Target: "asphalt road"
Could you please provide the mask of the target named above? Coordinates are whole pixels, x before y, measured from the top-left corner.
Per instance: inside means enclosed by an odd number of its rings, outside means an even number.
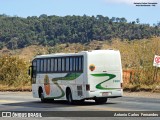
[[[160,98],[143,97],[144,96],[140,97],[126,96],[119,98],[115,98],[109,99],[107,103],[99,105],[98,105],[93,101],[86,101],[83,103],[78,103],[73,105],[69,105],[66,101],[60,100],[55,100],[54,102],[46,103],[41,103],[39,99],[35,98],[32,97],[32,93],[30,92],[0,92],[0,111],[56,111],[83,111],[123,111],[149,111],[155,112],[156,111],[160,111]],[[57,117],[60,119],[74,119],[76,118],[64,117]],[[134,120],[139,119],[139,117],[131,117],[131,119],[134,118]],[[143,119],[147,120],[146,119],[150,120],[151,118],[152,117],[148,118],[144,117],[146,118],[140,118],[143,120]],[[121,119],[119,117],[117,118],[113,118],[111,119],[117,120]],[[83,118],[78,118],[81,119],[89,119],[91,118],[81,117]],[[123,120],[128,119],[128,117],[124,118],[123,119]],[[152,118],[159,120],[160,118]],[[104,117],[100,119],[106,119]],[[11,118],[7,118],[7,120],[8,120]],[[50,119],[52,118],[48,118],[46,119]],[[95,118],[93,119],[98,119],[96,118]]]

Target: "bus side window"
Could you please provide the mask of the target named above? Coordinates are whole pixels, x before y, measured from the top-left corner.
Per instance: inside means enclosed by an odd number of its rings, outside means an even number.
[[[75,71],[79,71],[79,57],[76,57],[76,59],[75,63],[76,61],[75,66]]]
[[[44,67],[43,72],[46,72],[47,68],[47,59],[44,59]]]
[[[37,59],[37,72],[40,72],[40,59]]]
[[[51,72],[54,72],[54,58],[52,58],[51,61]]]
[[[62,72],[66,71],[65,70],[65,58],[62,58]]]
[[[79,57],[79,66],[78,64],[79,68],[78,71],[81,71],[82,67],[82,59],[81,58],[83,57]]]
[[[41,59],[40,62],[40,69],[41,67],[40,72],[43,72],[43,67],[44,69],[43,64],[43,59]]]
[[[70,61],[69,64],[70,62],[70,67],[69,71],[72,72],[73,70],[73,66],[72,68],[73,64],[73,57],[70,57]]]
[[[36,65],[37,63],[35,59],[33,62],[33,75],[36,74],[36,68],[37,66]]]
[[[67,56],[66,60],[65,64],[66,62],[66,67],[65,69],[68,73],[69,71],[69,65],[70,67],[69,60],[69,56],[68,58]]]
[[[81,67],[80,71],[83,71],[83,65],[84,61],[82,56],[81,59]]]
[[[32,84],[35,84],[36,82],[36,78],[37,70],[36,72],[37,66],[36,67],[37,63],[36,61],[38,60],[34,60],[32,64],[32,76],[31,74],[32,80]]]
[[[50,72],[51,65],[50,64],[51,59],[47,59],[47,72]]]
[[[75,57],[73,57],[72,61],[73,59],[72,66],[73,67],[72,71],[75,72]]]
[[[55,58],[54,61],[54,69],[55,67],[54,71],[57,72],[57,64],[58,66],[57,62],[57,58]]]
[[[61,68],[61,58],[58,58],[58,64],[57,62],[58,66],[58,71],[61,72],[62,71]]]

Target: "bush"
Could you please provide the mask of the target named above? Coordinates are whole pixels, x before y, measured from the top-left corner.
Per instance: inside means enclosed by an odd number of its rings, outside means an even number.
[[[19,57],[7,56],[3,56],[1,57],[0,58],[0,83],[4,85],[13,86],[18,87],[16,86],[20,86],[29,85],[30,83],[30,79],[27,73],[29,63],[28,65],[27,62],[23,59],[17,58]]]

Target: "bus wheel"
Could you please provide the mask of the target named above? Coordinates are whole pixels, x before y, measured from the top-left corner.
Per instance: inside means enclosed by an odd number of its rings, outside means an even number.
[[[107,98],[96,98],[95,101],[97,104],[102,104],[107,102]]]
[[[41,94],[40,98],[42,103],[48,102],[47,101],[44,97],[44,93],[42,91]]]
[[[79,101],[81,102],[82,103],[86,100],[83,99]]]
[[[66,95],[67,99],[67,100],[69,104],[73,104],[73,102],[71,90],[68,90],[67,93],[67,97]]]

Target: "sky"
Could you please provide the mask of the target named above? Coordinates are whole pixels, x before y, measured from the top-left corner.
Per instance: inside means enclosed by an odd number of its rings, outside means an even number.
[[[78,15],[83,16],[84,14],[90,16],[95,15],[93,16],[100,15],[107,16],[110,18],[114,17],[118,17],[120,18],[124,17],[126,18],[128,22],[136,21],[137,18],[139,18],[140,22],[141,23],[153,25],[160,21],[160,13],[159,15],[160,9],[160,0],[1,0],[0,3],[0,14],[5,14],[11,16],[27,17],[30,16],[40,16],[41,14],[54,15],[60,16],[73,15]],[[139,3],[139,5],[151,5],[151,3],[158,3],[154,5],[156,6],[136,6],[137,4],[135,3]]]

